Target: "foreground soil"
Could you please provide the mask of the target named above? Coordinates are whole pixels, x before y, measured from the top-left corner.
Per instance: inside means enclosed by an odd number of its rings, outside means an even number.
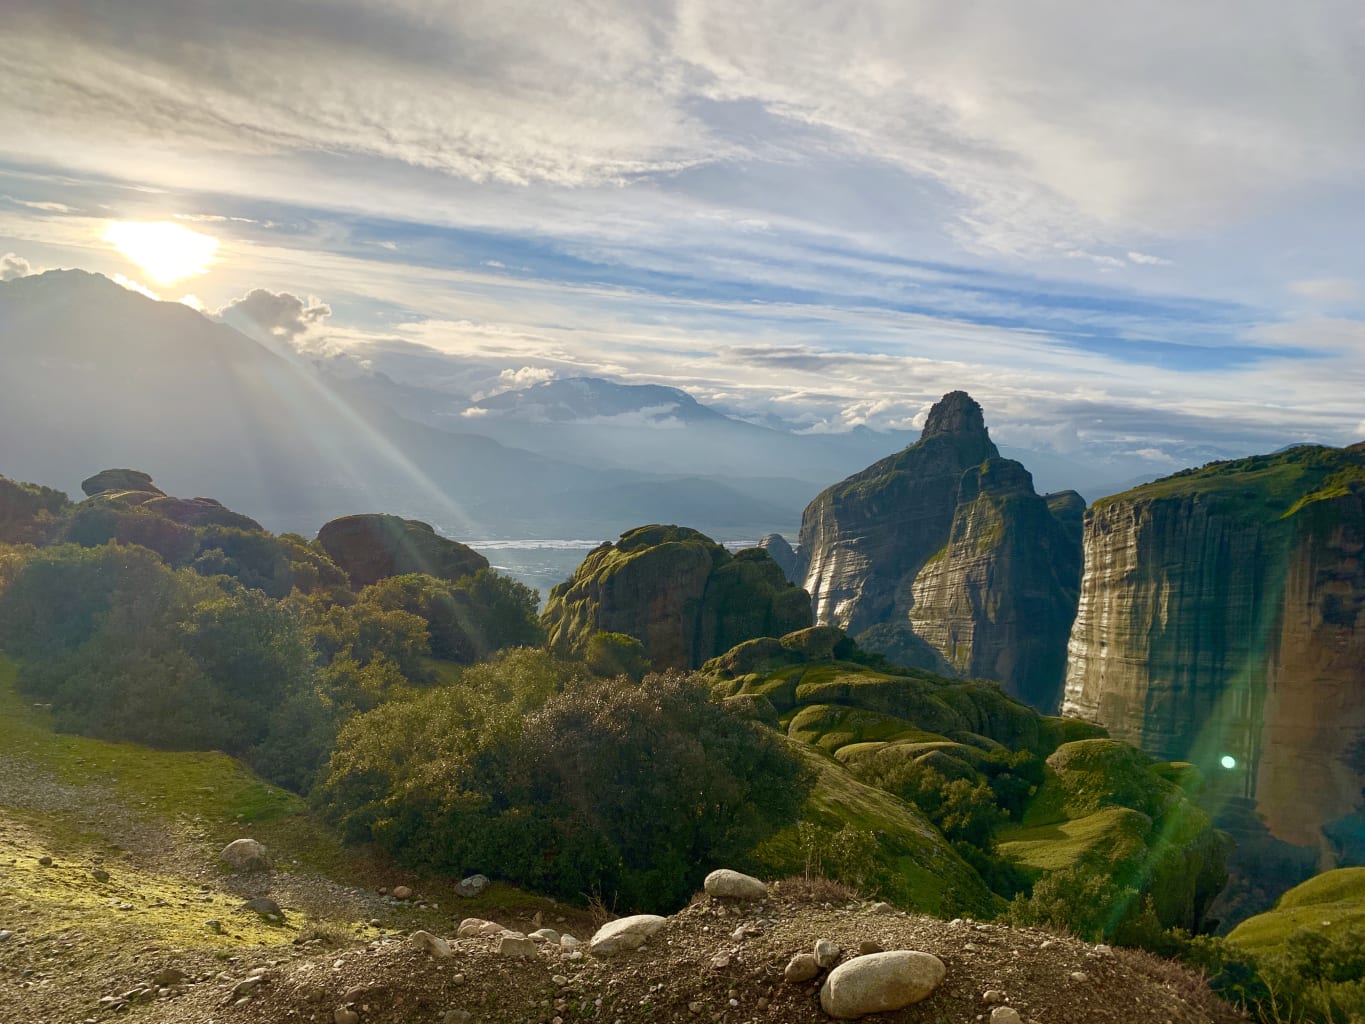
[[[933,952],[948,965],[947,979],[921,1004],[870,1019],[889,1022],[964,1022],[988,1019],[996,999],[1016,1009],[1023,1020],[1044,1024],[1071,1022],[1169,1022],[1173,1024],[1222,1024],[1242,1019],[1236,1011],[1210,996],[1200,980],[1169,963],[1141,954],[1098,947],[1046,932],[965,921],[948,922],[899,912],[876,913],[869,904],[822,902],[799,882],[787,882],[763,903],[739,904],[704,897],[669,920],[645,948],[600,960],[546,943],[535,957],[515,959],[497,955],[495,939],[451,939],[452,957],[435,960],[401,935],[387,935],[351,948],[313,949],[279,958],[271,950],[218,965],[205,975],[146,1005],[128,1007],[127,1017],[139,1021],[229,1024],[353,1020],[367,1024],[616,1021],[811,1022],[828,1020],[818,1007],[819,979],[801,985],[783,982],[782,971],[792,954],[810,951],[817,938],[829,938],[855,956],[861,942]],[[142,973],[148,976],[177,962],[165,955],[148,958]],[[91,1004],[87,1020],[114,1019]]]

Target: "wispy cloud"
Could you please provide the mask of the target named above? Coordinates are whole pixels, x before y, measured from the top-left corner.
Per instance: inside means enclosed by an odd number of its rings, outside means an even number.
[[[337,0],[326,11],[268,0],[157,0],[113,6],[88,0],[11,0],[0,40],[0,156],[8,201],[0,203],[0,244],[43,264],[130,270],[90,240],[94,216],[210,222],[225,241],[220,262],[194,286],[206,305],[265,335],[466,395],[520,385],[543,373],[668,382],[813,430],[913,426],[933,397],[964,385],[985,401],[1001,431],[1064,451],[1092,446],[1178,458],[1300,439],[1345,439],[1359,420],[1365,155],[1365,67],[1357,58],[1358,14],[1333,0],[1248,0],[1235,10],[1166,0],[1130,9],[1067,0],[1047,7],[896,0],[606,1],[550,8],[524,0],[469,0],[455,5]]]

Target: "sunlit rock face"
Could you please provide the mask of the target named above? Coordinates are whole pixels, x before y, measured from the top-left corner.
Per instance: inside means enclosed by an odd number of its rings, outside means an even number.
[[[1074,612],[1080,572],[1080,497],[1072,492],[1047,499],[1035,494],[1030,475],[1017,461],[1001,459],[988,434],[981,407],[964,392],[952,392],[932,408],[919,442],[824,491],[804,511],[799,550],[818,622],[838,626],[857,636],[859,643],[900,663],[950,674],[999,679],[1007,690],[1046,712],[1055,710],[1060,696],[1068,632]]]
[[[1085,517],[1085,575],[1069,649],[1064,712],[1093,720],[1158,757],[1193,760],[1231,791],[1251,798],[1273,836],[1302,846],[1322,844],[1321,826],[1354,812],[1365,778],[1365,446],[1342,450],[1307,446],[1179,474],[1098,503]]]

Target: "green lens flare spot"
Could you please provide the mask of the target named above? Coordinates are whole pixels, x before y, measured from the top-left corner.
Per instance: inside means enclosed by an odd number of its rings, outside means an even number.
[[[1236,758],[1230,755],[1222,755],[1220,762],[1224,769],[1232,769],[1237,766],[1237,762]]]

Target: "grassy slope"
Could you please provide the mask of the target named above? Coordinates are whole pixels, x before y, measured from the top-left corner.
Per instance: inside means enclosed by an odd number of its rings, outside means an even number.
[[[346,848],[329,828],[311,815],[303,799],[260,780],[240,763],[220,753],[170,752],[52,732],[48,714],[16,693],[14,664],[0,657],[0,758],[35,780],[33,798],[0,802],[0,920],[31,935],[79,934],[102,941],[79,943],[93,957],[115,945],[144,943],[227,954],[237,947],[289,944],[305,921],[294,913],[283,927],[237,911],[242,898],[229,890],[215,854],[227,843],[246,834],[270,847],[278,869],[339,886],[374,888],[403,881],[460,915],[529,919],[536,912],[581,916],[547,899],[498,884],[473,901],[455,898],[450,879],[416,878],[377,859],[371,851]],[[408,927],[450,928],[449,916],[402,906],[380,915]],[[365,939],[375,933],[365,922],[349,919],[341,907],[330,914],[323,903],[315,920]],[[224,934],[215,934],[203,925],[210,917],[223,921]],[[96,868],[109,871],[109,882],[95,880]],[[57,863],[45,869],[37,861],[47,854]]]
[[[916,808],[877,788],[862,783],[838,763],[811,745],[793,741],[792,747],[816,773],[816,783],[803,809],[802,818],[834,831],[846,826],[878,835],[878,859],[891,875],[888,893],[900,904],[929,914],[954,913],[988,914],[997,908],[997,901],[981,880]],[[771,874],[800,874],[804,866],[796,828],[790,826],[764,842],[755,855]]]
[[[1332,870],[1317,876],[1286,892],[1272,910],[1244,921],[1230,933],[1227,940],[1255,952],[1268,951],[1282,944],[1299,929],[1335,931],[1351,925],[1365,926],[1365,866]]]

